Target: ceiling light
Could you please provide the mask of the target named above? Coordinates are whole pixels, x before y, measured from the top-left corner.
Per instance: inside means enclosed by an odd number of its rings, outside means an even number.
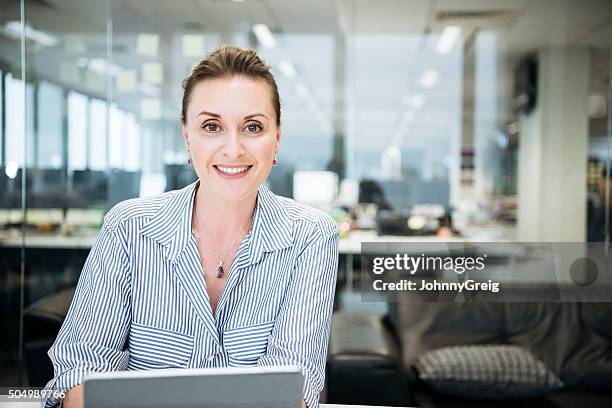
[[[123,70],[120,67],[112,63],[108,63],[107,60],[100,58],[93,58],[89,60],[88,69],[101,75],[106,75],[107,73],[114,76]]]
[[[302,98],[307,98],[309,94],[309,90],[308,89],[305,85],[300,83],[295,86],[295,90],[298,96]]]
[[[56,36],[46,32],[32,28],[32,27],[26,24],[25,27],[25,37],[29,40],[45,47],[52,47],[56,46],[60,43],[60,39]],[[10,21],[5,23],[2,31],[9,37],[17,40],[21,38],[22,24],[18,21]]]
[[[161,63],[155,62],[146,62],[148,63],[143,63],[142,68],[142,77],[143,81],[153,84],[159,84],[163,83],[163,67]]]
[[[432,88],[437,83],[438,79],[438,73],[434,70],[428,70],[423,73],[423,75],[419,82],[421,86],[422,87],[426,89]]]
[[[80,68],[85,68],[97,74],[104,76],[108,74],[114,76],[118,75],[124,69],[117,65],[112,63],[108,63],[106,59],[100,58],[93,58],[89,59],[85,57],[81,57],[77,60],[76,65]]]
[[[281,61],[279,65],[279,68],[285,77],[290,78],[288,79],[293,79],[296,75],[297,74],[295,69],[291,62],[284,60],[286,61]]]
[[[157,56],[159,47],[159,35],[155,34],[147,33],[139,33],[137,37],[137,45],[136,49],[139,56]]]
[[[270,49],[275,48],[277,44],[275,39],[270,30],[265,24],[255,24],[252,29],[257,38],[258,42],[263,46]]]
[[[422,108],[425,102],[425,99],[423,95],[418,94],[413,96],[412,97],[409,102],[410,106],[411,106],[416,110]]]
[[[436,46],[436,51],[440,54],[448,54],[452,49],[455,43],[460,36],[462,32],[461,28],[457,26],[446,26],[443,30],[439,38],[438,42]]]
[[[136,74],[134,70],[127,70],[120,73],[116,78],[116,87],[117,91],[122,92],[132,92],[136,90],[137,79],[136,78]]]
[[[142,119],[147,120],[160,120],[162,115],[162,106],[161,99],[157,98],[142,98],[140,102],[140,115]]]
[[[68,34],[63,36],[64,48],[67,54],[74,55],[83,55],[86,51],[86,46],[82,36],[79,34]]]
[[[200,57],[205,54],[204,40],[204,36],[195,34],[186,34],[182,36],[182,52],[185,57]]]

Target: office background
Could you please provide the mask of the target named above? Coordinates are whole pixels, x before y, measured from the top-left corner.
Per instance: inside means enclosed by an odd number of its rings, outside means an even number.
[[[278,82],[283,110],[283,138],[278,161],[268,182],[274,192],[326,209],[343,227],[343,239],[349,239],[353,229],[373,229],[407,235],[444,235],[485,240],[560,242],[610,241],[610,188],[605,178],[612,152],[611,96],[612,4],[606,0],[515,0],[493,1],[467,0],[312,0],[195,0],[0,0],[0,34],[0,333],[0,385],[27,384],[23,311],[36,302],[73,286],[105,212],[119,201],[183,187],[196,178],[188,162],[178,122],[182,80],[197,61],[222,43],[255,48],[270,66]],[[426,220],[401,228],[392,222],[417,213]],[[341,259],[341,274],[354,261]]]

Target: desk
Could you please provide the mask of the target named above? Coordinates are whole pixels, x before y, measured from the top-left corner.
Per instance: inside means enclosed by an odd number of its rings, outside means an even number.
[[[384,235],[379,235],[374,231],[361,231],[353,231],[345,238],[341,238],[339,241],[339,251],[341,254],[352,255],[357,255],[361,253],[361,242],[371,242],[388,243],[392,242],[409,243],[424,243],[457,242],[466,242],[465,238],[459,237],[418,236],[406,236]]]
[[[67,236],[60,234],[51,234],[31,233],[26,235],[25,240],[25,248],[68,249],[90,250],[96,238],[96,235],[74,236]],[[0,233],[0,247],[13,248],[20,248],[22,245],[22,237],[19,235],[4,233]]]
[[[354,279],[353,262],[353,256],[361,254],[361,242],[394,242],[417,243],[448,242],[461,242],[465,239],[454,237],[447,238],[432,236],[396,236],[386,235],[380,236],[374,231],[352,231],[348,237],[339,240],[339,254],[347,256],[346,269],[346,282],[348,291],[352,292]],[[96,234],[68,236],[61,234],[47,234],[34,232],[32,233],[26,233],[25,242],[25,247],[31,249],[51,249],[78,250],[89,251],[95,242]],[[11,248],[21,248],[22,244],[21,230],[16,230],[12,231],[4,231],[0,232],[0,247]]]
[[[377,235],[375,231],[353,231],[348,237],[339,239],[339,250],[340,254],[349,255],[357,255],[361,253],[361,242],[395,242],[418,243],[445,242],[465,242],[464,238],[452,237],[448,238],[432,236],[399,236],[385,235],[381,236]],[[90,249],[95,241],[97,234],[67,236],[62,234],[47,234],[35,232],[33,233],[26,233],[25,244],[26,248]],[[0,232],[0,246],[11,248],[20,248],[22,244],[21,230],[16,230],[10,232],[4,231]]]
[[[361,242],[381,242],[388,243],[393,242],[416,243],[451,242],[464,242],[464,238],[452,237],[420,236],[398,236],[386,235],[380,236],[374,231],[352,231],[348,237],[339,239],[339,254],[347,256],[346,269],[346,287],[348,292],[352,292],[354,281],[353,256],[361,254]],[[96,234],[68,236],[61,234],[51,233],[47,234],[35,232],[26,233],[25,242],[25,247],[31,249],[49,249],[89,251],[95,242]],[[22,244],[21,230],[0,231],[0,247],[11,248],[21,248]]]

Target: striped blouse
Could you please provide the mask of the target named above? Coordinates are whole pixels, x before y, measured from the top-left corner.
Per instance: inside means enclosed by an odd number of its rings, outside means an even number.
[[[58,337],[48,353],[54,365],[54,377],[46,387],[66,389],[79,384],[86,373],[122,370],[138,370],[177,367],[189,368],[243,366],[300,365],[305,373],[304,398],[309,408],[319,407],[319,394],[323,388],[325,364],[338,261],[338,228],[332,219],[322,212],[274,194],[263,185],[259,189],[252,229],[239,246],[214,316],[211,309],[195,239],[191,230],[191,218],[196,182],[182,189],[147,198],[128,200],[117,205],[106,215],[104,223],[82,271],[75,295]],[[53,406],[61,402],[49,400],[45,406]]]

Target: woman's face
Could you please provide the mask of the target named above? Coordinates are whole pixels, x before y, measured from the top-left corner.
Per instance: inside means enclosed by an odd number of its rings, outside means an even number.
[[[188,148],[191,152],[194,168],[201,181],[201,187],[214,198],[229,201],[239,201],[255,194],[270,172],[274,155],[278,150],[281,135],[280,129],[276,124],[276,115],[272,104],[270,87],[262,80],[256,80],[237,76],[235,77],[201,81],[193,88],[187,108],[183,134]]]

